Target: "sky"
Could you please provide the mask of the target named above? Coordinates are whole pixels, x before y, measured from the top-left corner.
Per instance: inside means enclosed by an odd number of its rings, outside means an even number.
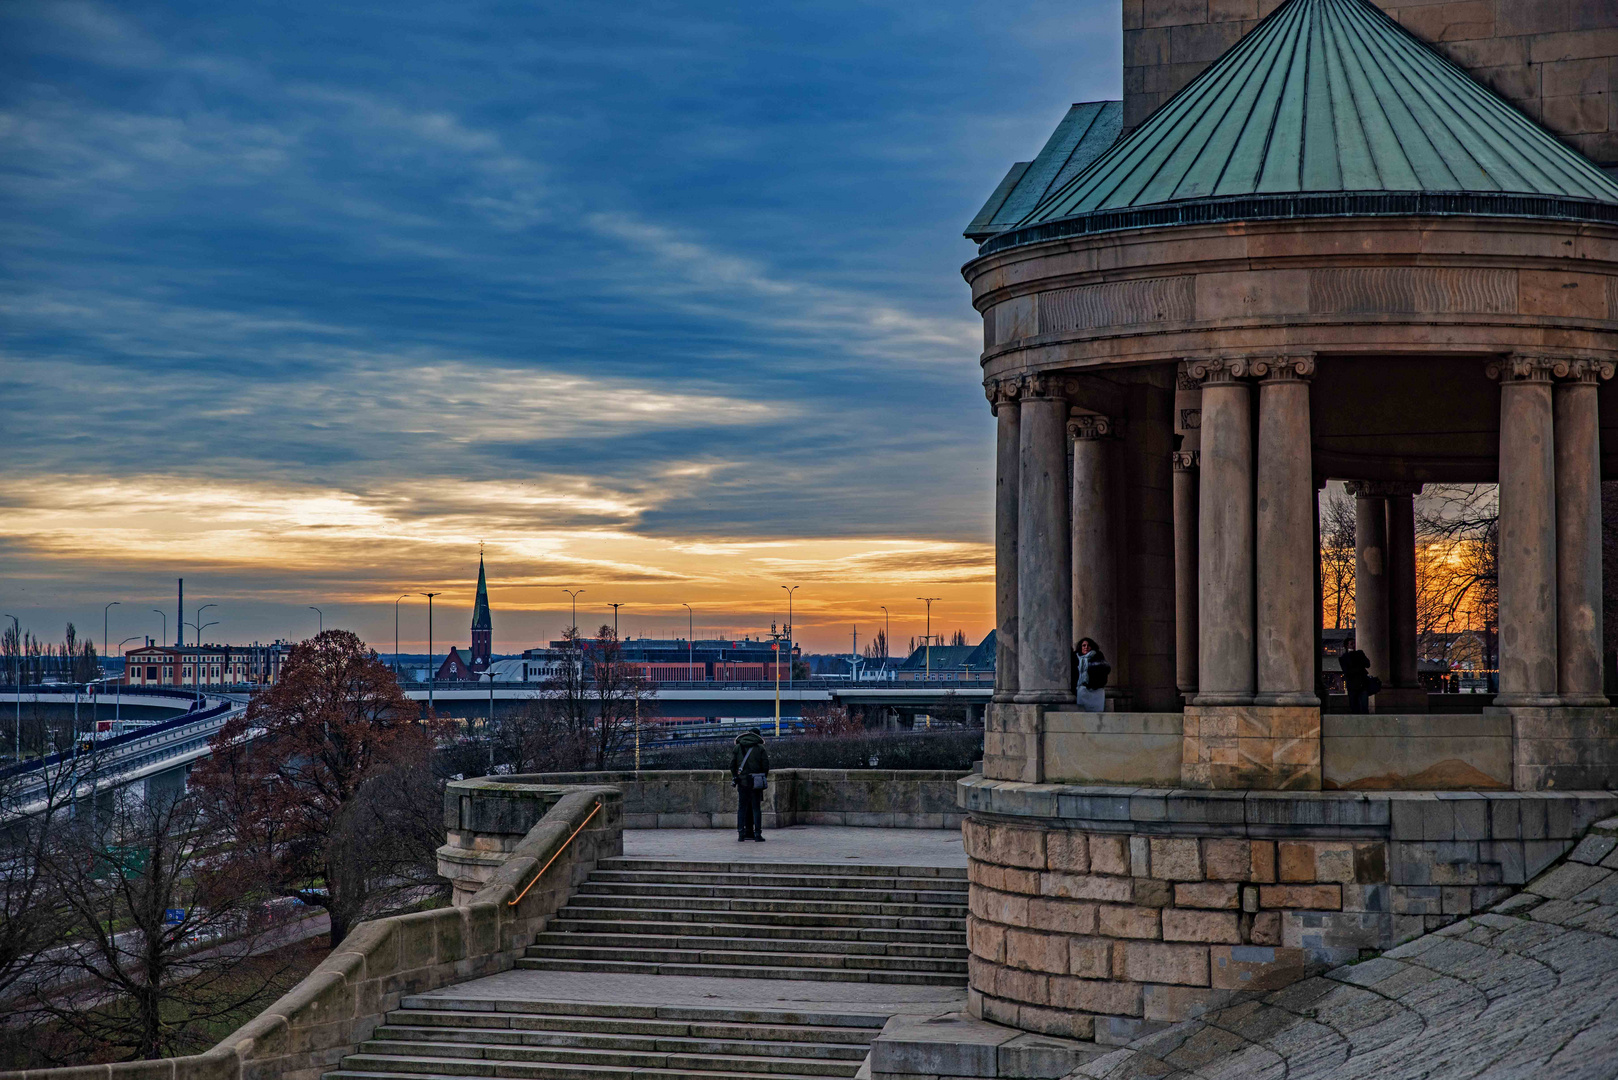
[[[0,610],[50,640],[71,620],[100,641],[105,603],[111,639],[176,633],[175,578],[186,578],[187,622],[202,603],[205,639],[236,642],[307,638],[323,619],[392,652],[395,617],[405,650],[427,648],[426,591],[434,591],[434,645],[465,644],[480,548],[487,557],[497,653],[545,643],[571,621],[571,588],[585,629],[618,615],[626,636],[759,635],[784,618],[791,584],[795,638],[811,651],[845,651],[890,620],[895,651],[923,633],[928,595],[934,632],[979,638],[992,627],[992,421],[980,385],[981,328],[958,270],[974,251],[959,233],[1013,161],[1032,158],[1071,102],[1120,96],[1119,0],[757,3],[540,2],[107,3],[30,0],[0,6]]]

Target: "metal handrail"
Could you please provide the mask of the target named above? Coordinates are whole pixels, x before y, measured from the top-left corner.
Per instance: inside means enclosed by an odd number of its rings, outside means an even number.
[[[588,815],[556,851],[546,863],[515,898],[508,902],[508,906],[516,906],[538,881],[578,834],[602,808],[602,803],[598,800]]]

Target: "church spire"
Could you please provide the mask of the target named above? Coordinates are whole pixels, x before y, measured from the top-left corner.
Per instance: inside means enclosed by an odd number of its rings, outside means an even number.
[[[483,557],[480,551],[479,573],[471,629],[471,667],[475,672],[488,669],[492,656],[492,620],[487,590],[486,576]]]

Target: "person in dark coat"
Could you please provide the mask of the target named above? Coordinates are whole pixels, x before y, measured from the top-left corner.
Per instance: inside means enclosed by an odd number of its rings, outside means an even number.
[[[762,834],[762,799],[770,766],[762,735],[756,726],[736,737],[730,769],[738,794],[737,824],[739,841],[754,840],[761,842],[765,840]]]
[[[1349,638],[1344,642],[1339,659],[1348,699],[1349,713],[1366,715],[1369,711],[1370,662],[1366,654],[1357,648],[1355,639]]]

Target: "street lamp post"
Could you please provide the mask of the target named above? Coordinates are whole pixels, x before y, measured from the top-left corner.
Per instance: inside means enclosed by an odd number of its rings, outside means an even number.
[[[123,676],[118,682],[115,697],[115,722],[121,721],[121,685],[128,679],[127,664]],[[141,639],[139,634],[125,639],[119,643],[120,650],[128,641]]]
[[[161,609],[150,609],[159,614],[162,619],[162,635],[158,640],[165,643],[167,638],[166,629],[166,613]]]
[[[212,607],[219,606],[215,603],[210,603],[198,607],[195,621],[191,625],[195,628],[201,621],[201,612]],[[196,644],[201,647],[200,632],[198,628],[198,636],[196,640]],[[218,625],[217,621],[213,621],[206,625]]]
[[[691,678],[694,665],[694,612],[689,604],[682,603],[688,610],[688,678]]]
[[[428,669],[429,681],[429,714],[435,710],[434,690],[436,673],[433,666],[435,655],[433,639],[432,600],[436,595],[440,595],[442,591],[437,592],[423,592],[419,594],[427,597],[429,601],[429,664]]]
[[[486,722],[485,739],[488,744],[489,752],[489,775],[494,775],[493,717],[495,672],[491,669],[481,673],[488,677],[489,683],[488,714]]]
[[[410,594],[401,594],[396,600],[396,616],[395,620],[396,640],[396,645],[394,657],[394,673],[397,682],[399,673],[399,652],[400,648],[399,629],[399,602]]]
[[[562,591],[568,594],[571,600],[571,623],[575,639],[577,636],[576,605],[576,596],[587,590],[581,589],[575,590],[563,589]]]
[[[120,606],[121,602],[113,601],[104,606],[104,623],[103,646],[102,654],[103,664],[107,661],[109,652],[108,645],[108,617],[111,606]],[[71,657],[69,661],[71,666]]]
[[[888,608],[883,604],[880,609],[884,611],[884,631],[883,654],[882,658],[885,662],[889,658],[890,636],[890,628],[891,622]]]
[[[20,622],[16,616],[7,614],[0,617],[10,618],[14,622],[15,639],[18,647],[17,660],[17,669],[14,675],[14,686],[16,702],[16,708],[14,734],[14,763],[20,763],[20,689],[22,681],[22,675],[21,668],[22,660]]]
[[[201,654],[199,651],[197,660],[193,662],[194,676],[194,695],[200,704],[202,698],[201,690],[203,666],[200,658]],[[182,621],[182,627],[189,625],[196,631],[196,647],[200,650],[202,631],[208,627],[219,624],[217,620],[201,625]],[[198,618],[202,609],[198,608]],[[212,604],[204,606],[217,606]]]
[[[619,603],[610,603],[608,606],[612,607],[614,612],[613,633],[615,641],[618,636],[618,609],[625,604]]]
[[[775,672],[775,736],[779,739],[781,732],[780,676],[780,648],[781,642],[780,635],[775,633],[772,624],[772,635],[775,639],[772,643],[772,649],[775,653],[776,659],[774,664]]]
[[[317,611],[318,621],[317,625],[318,627],[317,633],[323,633],[323,612],[320,608],[310,605],[307,609]]]
[[[941,598],[933,597],[920,597],[916,599],[924,601],[927,606],[926,636],[924,638],[925,672],[925,679],[930,682],[930,646],[931,642],[930,625],[930,603]]]
[[[786,639],[787,649],[786,649],[788,665],[788,689],[792,688],[792,634],[793,630],[792,619],[792,605],[793,595],[799,586],[795,585],[790,587],[782,585],[783,589],[788,592],[789,606],[789,616],[783,629]],[[776,658],[778,665],[780,657]]]

